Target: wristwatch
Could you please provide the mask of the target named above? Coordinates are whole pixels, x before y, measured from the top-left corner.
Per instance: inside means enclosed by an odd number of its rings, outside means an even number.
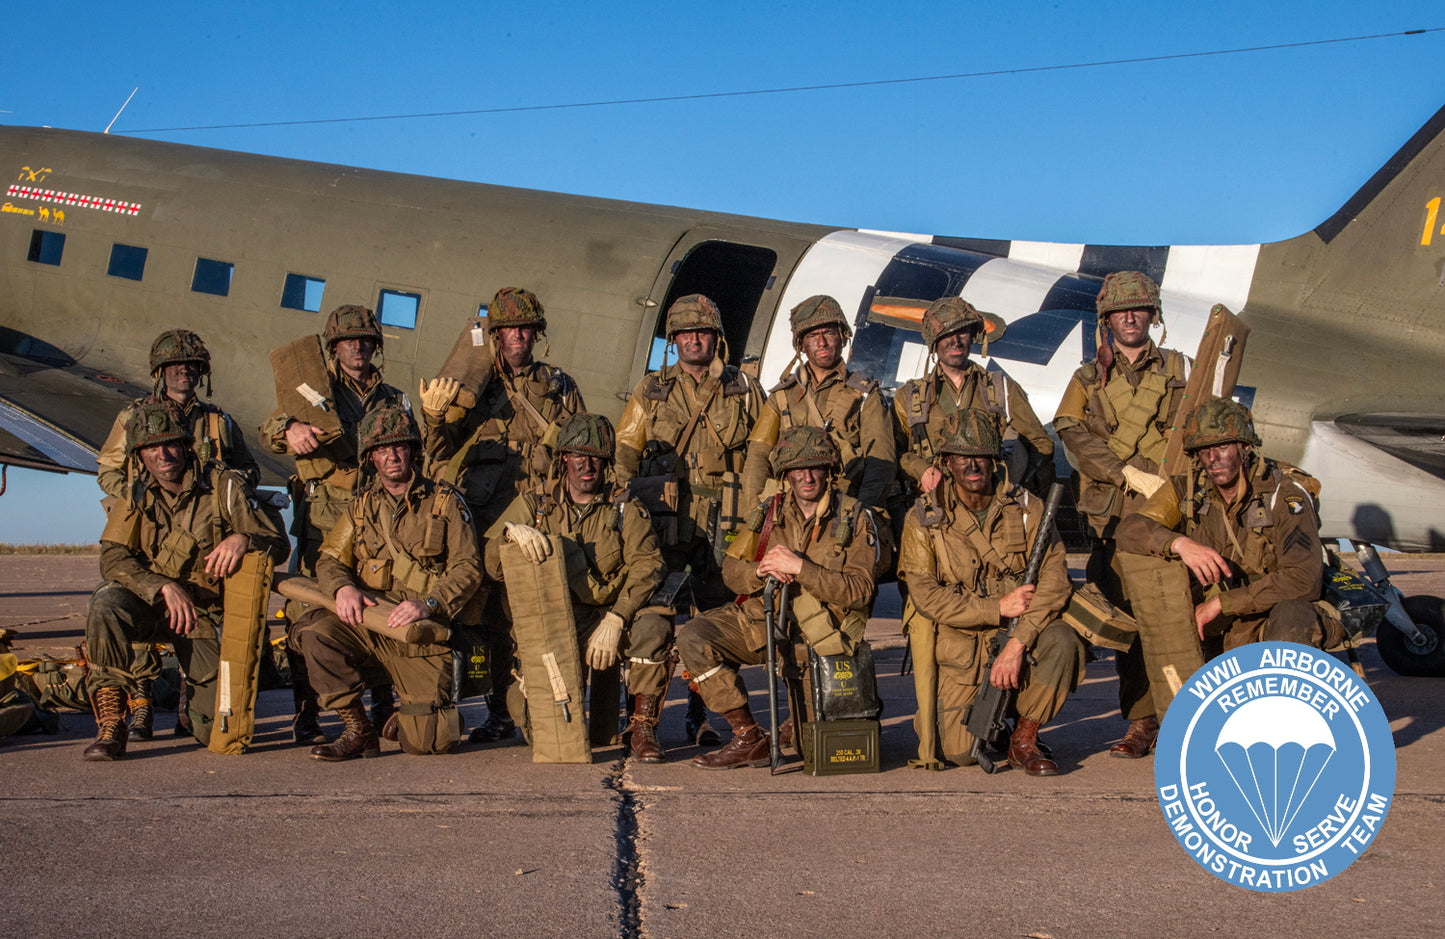
[[[424,603],[429,613],[434,614],[438,611],[440,605],[438,600],[434,597],[429,595],[425,598]]]

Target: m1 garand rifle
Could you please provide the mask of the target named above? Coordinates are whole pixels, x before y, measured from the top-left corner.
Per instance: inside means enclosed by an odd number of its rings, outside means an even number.
[[[775,775],[782,766],[781,744],[779,736],[779,710],[777,686],[777,644],[779,640],[779,633],[786,630],[789,586],[770,576],[764,586],[762,599],[765,618],[766,640],[766,667],[768,679],[768,698],[770,725],[770,775]],[[795,727],[800,727],[802,722],[795,722]],[[786,633],[781,637],[786,639]]]
[[[1007,718],[1014,705],[1016,690],[996,687],[991,682],[992,670],[999,655],[1011,636],[1021,617],[1010,617],[996,632],[991,642],[989,659],[977,694],[965,713],[962,721],[975,740],[970,754],[987,773],[996,773],[1000,766],[986,754],[987,747],[1005,738],[1011,731]],[[1034,543],[1031,548],[1026,569],[1020,586],[1037,584],[1039,571],[1050,543],[1050,537],[1064,491],[1063,484],[1055,483],[1050,488]]]

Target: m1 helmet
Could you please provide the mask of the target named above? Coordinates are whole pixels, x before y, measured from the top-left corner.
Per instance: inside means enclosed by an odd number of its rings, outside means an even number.
[[[818,427],[800,424],[790,426],[782,431],[769,457],[772,472],[775,477],[781,477],[791,470],[812,467],[823,467],[833,471],[841,463],[838,449],[827,433]]]
[[[138,406],[126,423],[126,454],[133,456],[143,449],[168,443],[180,443],[188,445],[191,440],[190,432],[174,408],[164,403],[147,402]]]
[[[711,330],[721,336],[723,332],[722,318],[718,306],[709,298],[701,294],[690,294],[679,298],[672,304],[667,313],[665,328],[665,339],[671,343],[680,332]]]
[[[572,453],[595,457],[610,461],[615,458],[616,436],[612,423],[601,414],[577,413],[567,418],[560,426],[556,444],[556,453],[561,454]]]
[[[192,362],[197,364],[201,375],[208,375],[210,371],[210,354],[204,343],[196,333],[186,329],[172,329],[160,334],[153,343],[150,352],[150,372],[154,378],[168,365]]]
[[[852,338],[851,327],[840,305],[834,298],[824,295],[815,295],[805,300],[793,308],[790,315],[794,349],[801,352],[803,335],[816,328],[829,325],[838,325],[844,343]]]
[[[409,443],[419,448],[422,441],[417,425],[411,415],[401,405],[388,403],[378,406],[364,415],[358,426],[358,446],[362,460],[366,460],[373,449],[394,444]]]
[[[967,408],[954,412],[945,419],[942,429],[939,450],[940,454],[979,457],[1001,458],[1002,454],[1001,440],[997,417],[993,412],[980,409]]]
[[[1229,398],[1211,398],[1188,416],[1184,426],[1184,447],[1186,452],[1193,453],[1201,449],[1226,443],[1235,442],[1250,446],[1258,446],[1262,443],[1255,430],[1249,409]]]
[[[1006,327],[1004,321],[996,315],[980,311],[970,303],[959,296],[942,297],[930,304],[924,313],[921,322],[923,337],[930,352],[934,351],[940,339],[964,329],[974,329],[976,338],[981,338],[986,349],[987,343],[1001,337]]]
[[[1156,282],[1146,274],[1136,271],[1112,272],[1105,277],[1096,302],[1098,319],[1102,320],[1115,311],[1148,309],[1153,312],[1152,321],[1157,321],[1161,315],[1160,290]]]
[[[493,331],[505,327],[534,326],[540,334],[546,331],[547,323],[542,305],[535,294],[528,290],[518,287],[504,287],[495,294],[487,310],[488,329]]]
[[[332,350],[339,341],[346,339],[372,339],[379,350],[383,347],[384,338],[374,312],[369,308],[358,305],[342,305],[333,310],[328,317],[323,336],[327,349]]]

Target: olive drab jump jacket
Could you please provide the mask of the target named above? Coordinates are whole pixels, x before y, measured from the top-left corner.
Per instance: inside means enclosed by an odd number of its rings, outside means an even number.
[[[316,565],[318,585],[331,597],[344,586],[362,587],[385,595],[389,600],[425,602],[428,597],[438,601],[433,617],[458,619],[482,583],[477,541],[469,511],[457,490],[415,473],[405,494],[393,497],[375,480],[358,492],[337,524],[326,535]]]
[[[138,501],[123,497],[111,505],[101,540],[101,575],[105,580],[119,583],[147,603],[156,603],[165,584],[175,583],[183,587],[197,606],[218,608],[222,598],[222,579],[205,574],[205,556],[233,532],[250,536],[250,550],[268,553],[278,565],[289,555],[289,543],[274,519],[259,505],[243,474],[234,470],[215,471],[207,478],[193,467],[187,470],[180,493],[172,495],[148,477],[137,483]]]
[[[700,384],[679,365],[669,365],[644,377],[635,387],[617,427],[617,458],[614,468],[615,480],[622,485],[635,477],[674,476],[683,490],[678,508],[679,521],[691,517],[694,527],[679,534],[681,544],[707,537],[709,500],[719,500],[729,477],[740,482],[747,440],[763,405],[759,386],[749,376],[715,358]]]
[[[244,438],[231,418],[219,407],[193,397],[186,405],[179,405],[164,395],[153,394],[138,399],[122,408],[98,456],[98,484],[108,496],[123,497],[129,482],[126,448],[126,426],[140,405],[148,403],[167,404],[180,418],[192,438],[191,450],[195,454],[198,467],[215,460],[227,468],[240,471],[252,487],[259,481],[259,467]]]
[[[975,632],[981,648],[1002,624],[999,599],[1020,584],[1028,565],[1028,550],[1036,537],[1045,503],[1018,486],[1009,493],[996,491],[980,527],[973,513],[960,504],[950,482],[944,482],[933,492],[934,500],[920,499],[906,516],[899,557],[899,573],[907,579],[910,599],[921,614],[938,624]],[[1058,619],[1072,592],[1063,543],[1053,531],[1040,569],[1034,599],[1011,633],[1028,649],[1033,649],[1041,632]]]
[[[769,394],[748,439],[746,466],[743,477],[743,505],[756,505],[771,474],[768,458],[782,431],[797,424],[829,428],[831,438],[839,448],[847,493],[868,506],[882,507],[896,474],[896,451],[892,425],[877,382],[860,373],[849,370],[842,362],[817,382],[806,362],[784,378]]]
[[[363,417],[372,410],[385,404],[393,404],[410,412],[410,402],[402,391],[384,382],[379,372],[368,388],[363,390],[342,371],[333,359],[328,359],[331,396],[344,433],[306,456],[294,455],[298,475],[304,483],[321,483],[336,491],[340,502],[355,489],[360,462],[358,453],[357,429]],[[279,409],[270,415],[260,429],[261,436],[272,453],[289,454],[285,433],[286,425],[294,418]]]
[[[543,487],[554,458],[552,448],[558,428],[569,416],[586,411],[582,396],[572,378],[555,366],[535,361],[509,375],[499,360],[491,379],[486,384],[477,403],[470,408],[450,407],[444,415],[428,414],[423,408],[425,447],[432,476],[457,486],[473,509],[479,531],[486,531],[520,493]]]
[[[1102,365],[1095,360],[1076,370],[1062,398],[1053,422],[1055,430],[1082,476],[1078,505],[1098,536],[1111,538],[1120,519],[1144,504],[1143,496],[1125,487],[1123,469],[1126,465],[1157,475],[1169,433],[1173,427],[1191,366],[1189,358],[1176,351],[1159,349],[1151,340],[1134,364],[1117,352],[1101,383]]]
[[[805,518],[788,491],[771,498],[774,507],[769,531],[767,510],[755,513],[726,554],[722,572],[726,586],[744,598],[741,609],[748,622],[748,638],[754,652],[766,646],[765,615],[762,600],[764,581],[756,576],[756,556],[765,531],[767,542],[762,551],[777,545],[785,545],[803,558],[802,571],[797,575],[792,610],[800,620],[807,616],[806,598],[810,598],[826,612],[832,629],[848,635],[845,649],[822,648],[806,624],[801,624],[805,635],[821,655],[848,652],[862,639],[875,590],[875,571],[892,560],[879,554],[887,549],[880,540],[873,517],[859,501],[831,488],[821,501],[813,518]]]
[[[485,560],[488,576],[502,580],[500,550],[505,522],[527,525],[562,539],[568,580],[574,606],[602,613],[615,612],[628,626],[666,576],[666,568],[652,532],[652,523],[642,503],[627,496],[626,490],[606,485],[589,504],[577,504],[567,495],[564,481],[557,481],[550,490],[526,492],[517,497],[487,533]]]
[[[1194,477],[1194,510],[1180,503],[1176,493],[1187,477],[1175,477],[1118,526],[1117,541],[1121,550],[1173,559],[1171,544],[1181,533],[1217,552],[1240,568],[1249,581],[1220,593],[1222,614],[1248,618],[1266,614],[1282,600],[1314,601],[1321,595],[1324,569],[1323,551],[1313,497],[1296,478],[1300,470],[1251,454],[1246,473],[1247,488],[1237,505],[1227,505],[1215,484],[1201,473]]]
[[[937,454],[936,448],[946,418],[960,409],[978,409],[990,411],[998,417],[1001,438],[1005,441],[1021,437],[1031,445],[1029,472],[1053,461],[1054,443],[1030,406],[1027,395],[1019,385],[1003,373],[990,373],[970,360],[963,381],[957,390],[937,366],[922,378],[909,380],[894,397],[895,435],[899,466],[915,482],[919,481]]]

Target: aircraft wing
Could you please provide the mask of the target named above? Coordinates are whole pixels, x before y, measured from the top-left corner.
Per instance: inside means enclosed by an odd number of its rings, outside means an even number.
[[[77,364],[52,364],[10,353],[0,353],[0,463],[48,471],[97,473],[96,457],[121,407],[148,390]]]
[[[1346,433],[1363,440],[1409,464],[1434,476],[1445,479],[1445,416],[1396,413],[1378,413],[1374,414],[1349,414],[1336,418],[1335,425]]]

